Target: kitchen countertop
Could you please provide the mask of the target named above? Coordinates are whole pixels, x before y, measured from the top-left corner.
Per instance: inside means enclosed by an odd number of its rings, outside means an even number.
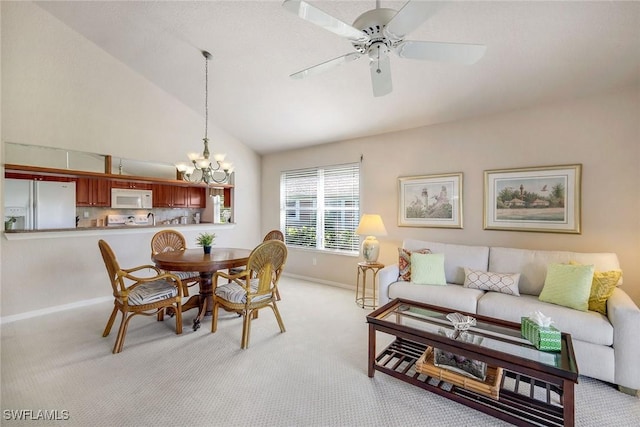
[[[87,227],[83,227],[62,229],[40,230],[8,230],[3,233],[7,240],[22,240],[44,238],[56,238],[80,236],[92,236],[90,235],[102,236],[112,234],[135,234],[148,232],[153,230],[170,229],[187,229],[195,231],[207,231],[213,228],[218,229],[230,229],[235,227],[236,223],[202,223],[198,224],[167,224],[147,225]]]

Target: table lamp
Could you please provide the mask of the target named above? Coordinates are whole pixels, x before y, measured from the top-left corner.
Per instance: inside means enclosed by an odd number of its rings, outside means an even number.
[[[365,235],[366,237],[362,243],[361,250],[365,260],[367,263],[372,264],[376,263],[379,255],[379,243],[375,236],[386,236],[387,232],[380,215],[374,214],[363,214],[360,220],[359,225],[355,232],[358,235]]]

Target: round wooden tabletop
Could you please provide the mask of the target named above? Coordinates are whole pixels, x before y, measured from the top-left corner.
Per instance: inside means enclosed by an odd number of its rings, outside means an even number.
[[[213,247],[210,254],[204,254],[203,248],[193,249],[187,249],[183,251],[169,251],[156,254],[152,258],[153,262],[161,269],[173,271],[186,271],[211,272],[246,265],[251,252],[249,249],[227,248],[217,248]]]

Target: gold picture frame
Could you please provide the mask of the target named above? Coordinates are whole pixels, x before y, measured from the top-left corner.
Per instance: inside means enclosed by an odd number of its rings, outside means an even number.
[[[463,186],[463,173],[456,173],[403,177],[399,177],[398,226],[412,227],[463,228],[462,198]]]
[[[492,230],[567,233],[581,234],[581,164],[566,165],[488,170],[484,171],[484,229]]]

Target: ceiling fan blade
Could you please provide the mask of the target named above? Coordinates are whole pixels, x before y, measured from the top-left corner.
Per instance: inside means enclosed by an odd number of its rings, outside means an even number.
[[[352,41],[361,42],[365,42],[369,40],[369,36],[363,32],[315,7],[304,1],[298,0],[285,0],[282,5],[287,10],[297,15],[301,18],[338,35],[346,38]]]
[[[361,57],[363,55],[358,52],[353,52],[347,54],[322,63],[290,75],[291,78],[297,79],[301,79],[306,77],[310,75],[319,74],[329,70],[330,69],[343,64],[354,61]]]
[[[370,69],[374,97],[380,97],[389,94],[392,90],[392,84],[390,64],[389,56],[385,54],[378,57],[380,58],[370,60]]]
[[[442,6],[439,2],[423,1],[412,1],[410,0],[402,7],[386,26],[384,30],[387,36],[399,41],[422,24]]]
[[[395,52],[402,58],[437,61],[453,62],[468,65],[472,64],[481,59],[486,50],[486,46],[477,44],[452,43],[421,41],[405,41],[398,44],[395,48]]]

